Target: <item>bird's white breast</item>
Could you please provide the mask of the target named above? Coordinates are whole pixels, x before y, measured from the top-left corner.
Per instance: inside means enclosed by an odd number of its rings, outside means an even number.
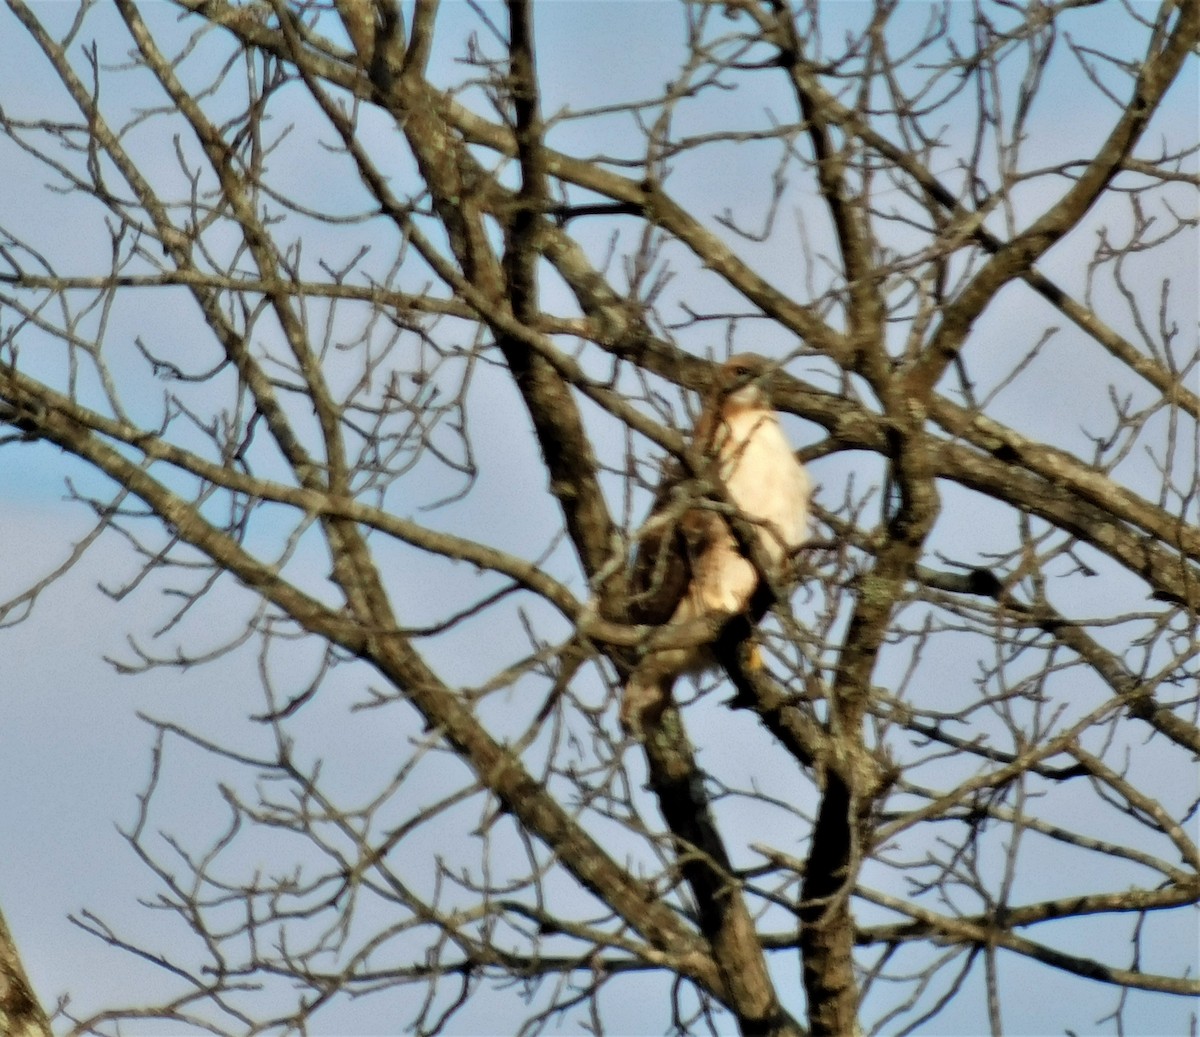
[[[808,508],[811,486],[808,474],[796,458],[773,411],[757,410],[740,410],[727,417],[727,435],[721,447],[722,475],[731,500],[748,520],[762,524],[762,542],[773,561],[777,562],[808,539]]]

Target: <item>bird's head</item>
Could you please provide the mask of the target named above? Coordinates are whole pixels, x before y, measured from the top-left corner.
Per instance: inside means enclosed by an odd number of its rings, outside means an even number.
[[[713,386],[714,394],[722,410],[726,411],[740,409],[758,410],[770,409],[771,404],[763,384],[777,365],[763,356],[747,353],[733,356],[718,369]]]

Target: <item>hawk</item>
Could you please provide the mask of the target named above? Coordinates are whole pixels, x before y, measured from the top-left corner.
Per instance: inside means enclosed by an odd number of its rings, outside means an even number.
[[[744,354],[731,358],[718,371],[692,433],[692,456],[700,465],[693,478],[685,478],[678,463],[665,475],[648,518],[639,533],[631,574],[630,617],[636,622],[657,625],[746,613],[756,623],[764,611],[759,571],[743,551],[726,516],[732,511],[754,530],[761,557],[779,574],[792,553],[808,539],[809,475],[795,457],[761,383],[775,365],[760,355]],[[621,706],[621,722],[626,731],[639,737],[660,718],[676,679],[683,674],[700,672],[716,663],[710,642],[686,647],[652,650],[639,661],[627,681]],[[697,491],[706,482],[715,485],[716,494],[705,498]]]

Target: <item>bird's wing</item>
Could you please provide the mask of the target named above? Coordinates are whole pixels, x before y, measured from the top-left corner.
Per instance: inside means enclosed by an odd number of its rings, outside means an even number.
[[[691,556],[683,521],[686,510],[678,495],[679,479],[667,477],[660,487],[650,513],[638,534],[638,544],[633,558],[629,581],[629,610],[631,621],[659,626],[669,620],[684,597],[693,578]]]
[[[629,579],[629,615],[633,622],[659,626],[669,621],[692,588],[702,559],[723,534],[723,519],[712,509],[696,506],[697,481],[686,478],[677,464],[669,467],[663,478],[648,516],[637,535],[638,543],[633,559]]]

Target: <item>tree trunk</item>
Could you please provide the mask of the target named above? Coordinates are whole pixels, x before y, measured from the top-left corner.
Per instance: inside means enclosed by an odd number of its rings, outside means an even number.
[[[4,917],[0,912],[0,1037],[51,1037],[51,1032],[47,1018],[36,998],[24,970]]]

